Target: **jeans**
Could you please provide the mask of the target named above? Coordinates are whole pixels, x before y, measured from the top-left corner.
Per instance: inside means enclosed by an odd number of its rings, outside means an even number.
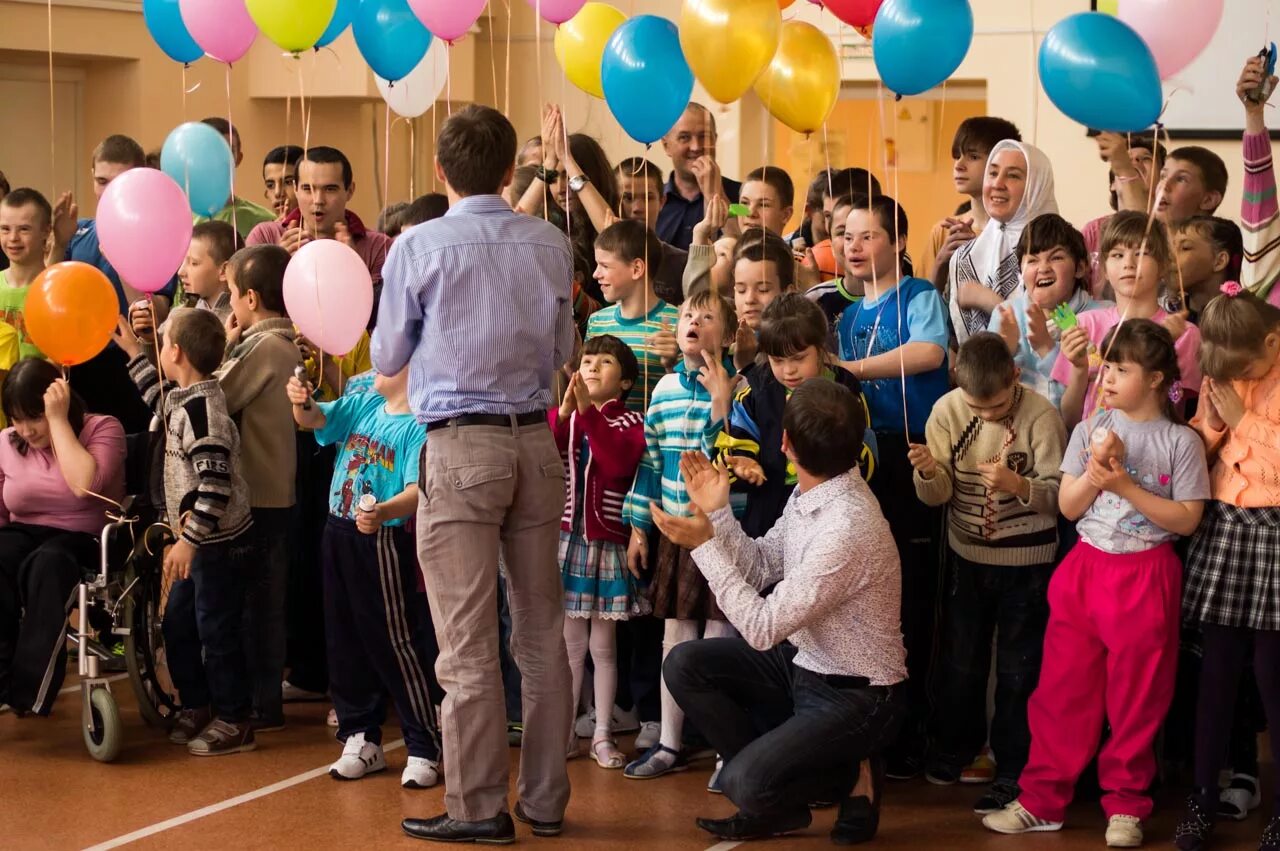
[[[894,739],[905,714],[903,690],[898,686],[834,686],[823,676],[794,665],[795,648],[785,644],[760,653],[738,637],[687,641],[670,650],[663,671],[667,686],[689,719],[703,732],[725,761],[720,780],[725,794],[745,815],[776,816],[806,809],[809,801],[835,793],[838,799],[846,798],[855,786],[861,761],[884,750]]]
[[[976,756],[987,740],[986,700],[993,636],[997,642],[995,714],[990,727],[990,740],[997,766],[998,779],[1015,783],[1026,761],[1031,742],[1026,705],[1038,681],[1048,612],[1047,591],[1054,565],[996,566],[973,563],[951,552],[947,593],[943,605],[942,641],[935,674],[939,709],[933,718],[934,762],[958,771]]]
[[[256,566],[248,580],[244,630],[245,648],[253,690],[254,713],[264,721],[272,724],[284,722],[281,689],[285,665],[286,639],[285,607],[289,568],[287,543],[292,508],[253,508]]]

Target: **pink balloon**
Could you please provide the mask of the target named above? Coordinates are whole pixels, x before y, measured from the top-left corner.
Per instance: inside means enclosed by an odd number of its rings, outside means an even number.
[[[248,11],[244,0],[179,0],[179,8],[183,22],[194,41],[211,57],[217,61],[230,64],[239,60],[247,53],[257,35],[258,31]]]
[[[1155,57],[1160,78],[1165,81],[1181,71],[1203,52],[1215,35],[1223,14],[1225,0],[1119,0],[1119,18],[1131,26],[1145,41]]]
[[[184,191],[172,178],[157,169],[133,168],[121,174],[109,183],[98,202],[96,227],[101,249],[124,283],[142,292],[154,293],[166,286],[182,264],[190,242],[193,226],[191,213]]]
[[[573,18],[582,8],[587,0],[526,0],[547,22],[559,25],[565,23]]]
[[[284,301],[290,317],[300,331],[326,353],[344,355],[355,347],[368,324],[373,309],[373,286],[370,273],[365,263],[353,249],[334,239],[319,239],[306,244],[295,253],[287,266],[284,278]]]
[[[407,0],[410,8],[423,25],[435,36],[449,43],[453,43],[468,33],[483,11],[487,0]]]

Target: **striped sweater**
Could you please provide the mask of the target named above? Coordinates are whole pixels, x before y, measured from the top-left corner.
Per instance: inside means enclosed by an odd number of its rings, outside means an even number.
[[[663,330],[664,323],[674,332],[679,320],[679,309],[655,297],[649,312],[644,316],[629,319],[622,316],[620,304],[613,304],[592,314],[588,321],[585,340],[608,334],[617,338],[631,349],[637,358],[639,375],[626,402],[627,409],[643,415],[648,404],[654,388],[667,371],[660,358],[647,344],[649,337]]]
[[[174,382],[165,382],[163,389],[156,369],[142,355],[130,361],[129,371],[145,402],[164,417],[166,425],[164,488],[169,523],[176,528],[180,524],[180,537],[194,546],[232,540],[251,527],[247,486],[239,472],[239,434],[227,410],[225,398],[216,380],[208,379],[180,389]]]
[[[673,372],[664,376],[655,387],[645,419],[644,431],[646,446],[632,489],[624,505],[623,520],[635,529],[648,530],[652,525],[650,502],[660,498],[663,511],[676,516],[692,516],[691,504],[679,468],[680,455],[686,451],[697,451],[711,456],[724,421],[711,422],[711,400],[709,394],[689,371],[682,360]],[[726,369],[733,375],[732,360],[726,359]]]
[[[591,406],[585,413],[574,413],[568,420],[560,421],[558,409],[548,413],[551,428],[567,470],[565,507],[560,528],[567,533],[573,533],[575,515],[581,512],[586,541],[602,540],[624,545],[629,541],[622,515],[623,504],[645,449],[644,418],[636,412],[628,411],[620,400],[609,401],[601,410]],[[586,461],[581,474],[578,468],[585,454]],[[584,439],[588,448],[585,453],[580,451]]]
[[[1273,304],[1280,305],[1280,289],[1274,286],[1280,276],[1280,217],[1277,205],[1277,190],[1270,138],[1267,132],[1243,135],[1243,152],[1245,171],[1241,211],[1241,222],[1245,254],[1241,275],[1241,283],[1257,295],[1266,299]]]

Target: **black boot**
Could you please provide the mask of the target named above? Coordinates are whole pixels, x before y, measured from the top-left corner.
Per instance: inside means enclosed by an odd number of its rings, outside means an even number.
[[[1200,851],[1206,847],[1213,832],[1216,819],[1217,789],[1199,788],[1187,797],[1185,814],[1175,829],[1175,846],[1181,851]]]

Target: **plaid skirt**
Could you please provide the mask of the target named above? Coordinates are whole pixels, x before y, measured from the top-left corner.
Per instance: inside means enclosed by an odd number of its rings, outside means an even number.
[[[726,619],[707,583],[691,556],[690,551],[671,542],[663,536],[659,536],[659,543],[649,590],[649,596],[655,617],[666,619],[709,620],[722,620]]]
[[[1280,630],[1280,507],[1246,509],[1213,500],[1207,508],[1205,518],[1192,540],[1186,564],[1183,603],[1184,620],[1189,623],[1205,622],[1219,625],[1271,631]]]
[[[627,620],[632,616],[646,614],[648,607],[647,602],[637,589],[635,579],[626,566],[627,555],[625,546],[608,541],[588,541],[579,532],[569,533],[560,530],[559,554],[564,588],[564,605],[566,617],[588,618],[593,617],[612,620]]]

